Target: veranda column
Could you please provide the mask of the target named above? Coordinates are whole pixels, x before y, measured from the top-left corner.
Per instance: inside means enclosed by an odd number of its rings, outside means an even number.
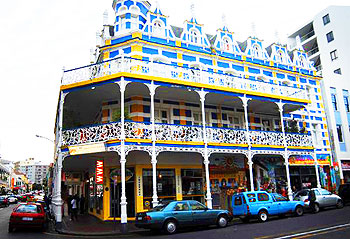
[[[281,101],[276,105],[278,105],[280,116],[281,125],[283,137],[284,151],[284,157],[285,163],[284,163],[286,168],[287,186],[288,196],[290,200],[293,200],[293,193],[291,187],[290,175],[289,168],[289,161],[287,145],[286,136],[284,127],[283,114],[283,109],[284,103],[282,103]]]
[[[122,77],[120,83],[121,103],[121,152],[120,156],[121,172],[121,187],[122,185],[121,192],[121,217],[122,231],[126,231],[127,217],[127,205],[125,187],[125,167],[126,163],[125,144],[125,114],[124,110],[125,104],[125,96],[124,98],[125,90],[125,84],[124,77]]]
[[[249,131],[248,111],[248,101],[251,100],[247,98],[245,94],[244,97],[240,97],[242,101],[244,109],[245,122],[246,134],[246,138],[248,145],[248,158],[247,156],[249,169],[250,179],[250,187],[251,191],[254,191],[253,166],[252,156],[251,143]]]
[[[155,113],[154,98],[156,86],[155,88],[153,80],[149,86],[148,84],[149,87],[151,99],[151,110],[150,108],[151,114],[151,118],[152,134],[151,139],[152,137],[152,154],[151,158],[152,170],[153,193],[152,200],[153,207],[157,206],[158,205],[157,186],[157,176],[156,172],[157,162],[157,157],[155,147],[156,142],[155,127]]]
[[[315,165],[315,169],[317,182],[317,188],[321,188],[321,186],[319,174],[319,167],[317,159],[316,150],[316,145],[314,141],[314,138],[315,140],[316,136],[314,136],[314,133],[312,129],[312,125],[311,120],[310,113],[309,109],[306,108],[307,114],[308,114],[309,122],[309,126],[311,134],[312,140],[313,152],[313,156]]]
[[[206,181],[206,195],[207,207],[211,209],[212,209],[212,200],[210,186],[209,167],[209,162],[210,164],[208,152],[207,146],[208,148],[208,142],[206,130],[205,110],[205,97],[207,93],[202,89],[202,90],[198,92],[200,96],[201,105],[202,117],[203,136],[204,144],[204,153],[203,158],[204,156],[204,160],[203,162],[205,167]]]
[[[62,221],[62,208],[63,202],[61,196],[61,185],[62,171],[62,167],[63,155],[61,151],[62,143],[62,138],[63,116],[63,110],[64,102],[65,98],[68,93],[65,93],[61,92],[59,106],[58,131],[59,129],[58,138],[59,136],[57,147],[57,158],[56,165],[55,190],[55,194],[53,198],[52,203],[54,207],[55,217],[57,223],[61,223]]]

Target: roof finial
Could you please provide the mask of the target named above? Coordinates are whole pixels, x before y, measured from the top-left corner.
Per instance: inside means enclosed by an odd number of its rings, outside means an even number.
[[[105,10],[103,14],[103,25],[108,25],[108,19],[109,21],[108,14],[108,10]]]
[[[191,8],[190,6],[191,10],[191,18],[194,19],[195,19],[195,5],[193,1],[191,4]]]
[[[252,22],[251,24],[253,37],[256,37],[256,27],[255,22]]]
[[[279,38],[279,33],[276,29],[275,33],[275,37],[277,42],[276,41],[277,44],[281,44],[280,37]]]

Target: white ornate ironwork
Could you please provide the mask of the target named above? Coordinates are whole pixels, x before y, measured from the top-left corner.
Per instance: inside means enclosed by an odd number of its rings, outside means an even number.
[[[110,123],[108,124],[98,125],[89,127],[77,128],[78,129],[65,130],[62,132],[63,140],[63,145],[67,145],[67,146],[87,143],[100,142],[115,139],[120,139],[121,124],[119,123]]]
[[[196,142],[202,142],[203,140],[203,130],[201,126],[192,126],[178,125],[160,124],[156,124],[155,127],[155,131],[156,139],[158,140],[165,141],[169,141]]]
[[[308,146],[312,146],[312,139],[311,135],[306,134],[290,133],[286,133],[286,138],[287,146],[298,146],[303,147]]]
[[[125,122],[125,137],[131,139],[151,139],[152,131],[151,125],[149,124],[142,123],[138,122]]]
[[[279,145],[283,146],[283,136],[282,132],[276,132],[258,131],[249,131],[250,139],[251,144],[264,145]]]
[[[247,144],[246,134],[246,130],[242,130],[223,128],[208,128],[206,129],[207,133],[207,137],[209,142],[221,143],[238,144]]]
[[[157,62],[150,62],[127,58],[116,58],[109,61],[104,62],[79,68],[65,71],[62,80],[62,85],[66,85],[89,80],[121,72],[125,72],[146,75],[154,76],[191,82],[201,83],[211,85],[227,87],[235,89],[244,90],[252,92],[264,93],[279,96],[283,96],[301,99],[308,99],[304,89],[278,85],[256,80],[245,79],[242,75],[238,76],[229,75],[194,69],[190,69]]]
[[[224,148],[208,148],[208,156],[209,158],[212,154],[217,153],[235,154],[242,154],[246,156],[247,158],[248,156],[248,150],[246,149],[234,149],[226,148],[228,149]]]

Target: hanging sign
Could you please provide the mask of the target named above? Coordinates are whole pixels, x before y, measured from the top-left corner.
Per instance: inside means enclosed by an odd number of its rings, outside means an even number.
[[[112,180],[116,183],[120,183],[121,181],[121,169],[118,168],[113,170],[110,173],[110,179]],[[130,180],[133,176],[134,174],[131,170],[127,169],[126,168],[125,175],[125,181],[126,181]]]
[[[103,184],[103,177],[104,171],[103,166],[103,162],[102,160],[98,160],[97,162],[96,160],[96,175],[95,180],[96,184]]]

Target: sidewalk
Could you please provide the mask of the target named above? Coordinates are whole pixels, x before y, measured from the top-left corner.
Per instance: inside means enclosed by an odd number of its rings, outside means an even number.
[[[104,222],[93,216],[88,214],[83,215],[78,215],[78,221],[70,221],[70,217],[67,216],[63,217],[62,223],[56,225],[55,229],[58,233],[63,234],[73,235],[88,236],[95,236],[118,235],[122,235],[121,230],[121,226],[120,221],[114,222]],[[133,222],[128,222],[127,227],[128,225],[128,233],[140,232],[145,230],[137,228]]]

